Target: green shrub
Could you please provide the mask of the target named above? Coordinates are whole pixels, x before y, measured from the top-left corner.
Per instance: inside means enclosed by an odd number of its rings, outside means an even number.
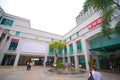
[[[57,68],[61,68],[65,66],[64,65],[62,62],[57,62],[55,63]]]

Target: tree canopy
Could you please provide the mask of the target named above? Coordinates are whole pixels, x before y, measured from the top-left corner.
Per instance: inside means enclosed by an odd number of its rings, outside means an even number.
[[[66,47],[66,43],[61,41],[56,41],[58,40],[54,41],[50,43],[49,44],[49,48],[52,49],[56,49],[54,48],[60,49],[64,49],[62,48]]]
[[[83,9],[85,13],[87,12],[90,7],[93,7],[94,10],[99,12],[100,13],[102,18],[103,18],[103,22],[101,24],[102,29],[101,27],[102,30],[101,31],[103,34],[105,36],[109,38],[110,38],[111,31],[112,32],[113,32],[120,35],[120,20],[116,21],[116,24],[114,29],[111,29],[111,22],[113,18],[117,18],[116,14],[120,13],[120,4],[117,3],[116,0],[86,0],[83,6]]]

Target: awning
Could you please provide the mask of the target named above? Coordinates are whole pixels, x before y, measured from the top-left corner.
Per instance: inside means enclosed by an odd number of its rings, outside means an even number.
[[[89,49],[90,51],[94,51],[107,52],[114,52],[118,50],[120,50],[120,44],[115,44],[113,45],[105,46],[97,48]]]

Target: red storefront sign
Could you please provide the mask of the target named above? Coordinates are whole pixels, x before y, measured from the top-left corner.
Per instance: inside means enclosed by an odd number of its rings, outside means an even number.
[[[88,25],[88,28],[89,30],[95,27],[101,23],[102,23],[102,18],[101,17],[99,18],[93,22]]]

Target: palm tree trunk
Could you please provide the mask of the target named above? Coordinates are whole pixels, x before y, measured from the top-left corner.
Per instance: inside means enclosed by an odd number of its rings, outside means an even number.
[[[58,58],[57,48],[53,48],[56,50],[54,50],[55,54],[55,60],[54,62],[55,64]]]

